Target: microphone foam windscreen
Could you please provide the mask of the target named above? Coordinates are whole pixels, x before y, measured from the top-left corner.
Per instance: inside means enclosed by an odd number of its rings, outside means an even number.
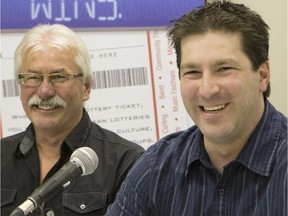
[[[74,162],[81,166],[83,173],[82,175],[86,175],[90,174],[94,172],[98,165],[98,157],[94,150],[88,147],[82,147],[77,149],[71,154],[70,161]]]

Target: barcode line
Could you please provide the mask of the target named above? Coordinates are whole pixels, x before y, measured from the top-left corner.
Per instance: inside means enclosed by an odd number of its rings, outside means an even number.
[[[139,67],[135,68],[130,68],[110,70],[98,71],[96,71],[92,73],[93,77],[92,89],[102,89],[109,88],[124,87],[144,85],[148,85],[148,79],[147,68],[145,67]],[[3,97],[13,97],[18,96],[20,95],[19,86],[19,85],[16,80],[12,79],[8,79],[10,80],[4,80],[2,81],[3,91]]]

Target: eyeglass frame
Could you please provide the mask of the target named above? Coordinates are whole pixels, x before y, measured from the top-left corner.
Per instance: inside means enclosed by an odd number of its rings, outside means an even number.
[[[58,84],[64,83],[70,80],[77,78],[83,77],[83,73],[75,73],[61,72],[57,72],[59,73],[54,73],[43,75],[44,74],[32,73],[22,73],[18,74],[18,79],[20,84],[24,86],[32,87],[36,87],[41,85],[45,78],[48,78],[49,82],[52,86],[54,86]],[[24,83],[26,82],[27,81],[27,77],[24,76],[30,76],[28,75],[34,76],[38,78],[40,78],[37,84],[33,85],[28,85]],[[68,75],[68,79],[65,80],[61,82],[53,82],[53,79],[49,78],[58,75]],[[26,79],[26,81],[25,82],[25,77]]]

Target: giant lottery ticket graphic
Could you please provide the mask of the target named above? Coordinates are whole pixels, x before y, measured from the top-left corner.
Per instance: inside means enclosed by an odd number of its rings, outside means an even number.
[[[93,74],[93,85],[89,101],[84,104],[93,122],[141,145],[146,148],[167,134],[177,131],[186,129],[193,124],[186,112],[181,99],[175,53],[166,37],[166,30],[140,31],[110,31],[106,32],[98,31],[82,31],[77,32],[87,46],[90,54]],[[1,136],[4,137],[23,131],[30,123],[23,110],[19,97],[19,86],[14,78],[13,65],[13,53],[17,45],[23,36],[23,32],[2,32],[1,59],[1,107],[2,125]]]

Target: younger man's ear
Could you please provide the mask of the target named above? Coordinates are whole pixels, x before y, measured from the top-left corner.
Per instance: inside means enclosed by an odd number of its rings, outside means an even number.
[[[268,60],[266,61],[259,66],[258,70],[260,77],[259,89],[261,92],[265,92],[267,89],[268,85],[270,82],[270,65]]]

